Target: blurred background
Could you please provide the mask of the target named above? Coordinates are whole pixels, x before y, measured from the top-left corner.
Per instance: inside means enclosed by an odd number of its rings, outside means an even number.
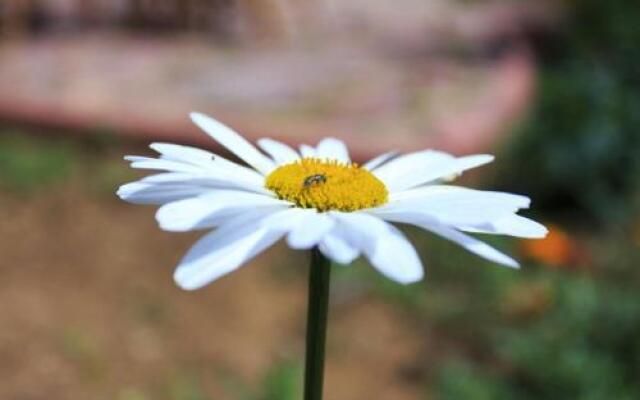
[[[196,110],[211,114],[253,139],[267,135],[293,144],[314,143],[322,136],[336,136],[347,141],[357,162],[392,148],[404,151],[433,147],[457,154],[488,152],[498,155],[495,163],[463,178],[464,185],[530,194],[534,201],[530,215],[552,228],[548,239],[533,242],[487,236],[486,240],[524,261],[518,273],[487,263],[440,239],[407,228],[428,269],[427,281],[405,288],[381,278],[361,259],[351,267],[334,268],[326,388],[327,399],[507,399],[640,399],[640,255],[640,4],[623,0],[466,0],[1,0],[0,9],[0,398],[11,400],[68,399],[165,400],[295,400],[301,395],[308,255],[277,245],[241,270],[198,292],[186,293],[172,285],[173,267],[199,234],[168,234],[155,227],[153,208],[122,204],[113,193],[119,185],[142,176],[126,167],[123,154],[153,154],[145,146],[150,141],[170,141],[207,147],[216,146],[188,123],[187,112]]]

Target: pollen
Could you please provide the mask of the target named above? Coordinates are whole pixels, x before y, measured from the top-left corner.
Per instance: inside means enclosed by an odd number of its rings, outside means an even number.
[[[275,192],[280,199],[291,201],[301,208],[314,208],[322,212],[332,210],[348,212],[379,206],[387,202],[388,192],[383,182],[367,170],[354,163],[343,163],[333,160],[325,160],[317,158],[304,158],[295,162],[280,166],[268,175],[265,184],[266,188]]]

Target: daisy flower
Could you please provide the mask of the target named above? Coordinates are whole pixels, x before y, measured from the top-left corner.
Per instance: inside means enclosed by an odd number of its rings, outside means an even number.
[[[192,113],[191,118],[202,130],[249,166],[240,165],[209,151],[175,144],[154,143],[149,146],[160,154],[157,158],[134,156],[124,157],[136,168],[165,171],[119,187],[118,194],[121,199],[134,203],[161,205],[155,216],[162,230],[173,231],[211,230],[192,247],[178,265],[173,278],[181,288],[190,290],[197,289],[233,271],[282,238],[294,249],[316,249],[335,263],[348,264],[362,255],[381,273],[392,280],[405,284],[419,281],[424,275],[423,267],[414,247],[393,223],[413,225],[452,241],[480,257],[511,267],[519,267],[515,260],[467,233],[499,234],[527,238],[543,238],[547,232],[544,226],[516,213],[530,205],[530,199],[521,195],[491,191],[483,191],[444,184],[465,171],[492,162],[492,155],[474,155],[459,157],[435,150],[425,150],[402,155],[391,152],[383,154],[361,165],[352,162],[345,144],[336,138],[322,139],[316,147],[302,145],[298,151],[283,143],[267,138],[260,139],[257,143],[262,152],[230,128],[205,115]]]

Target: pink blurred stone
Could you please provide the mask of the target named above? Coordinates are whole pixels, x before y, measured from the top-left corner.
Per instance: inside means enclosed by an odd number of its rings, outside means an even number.
[[[215,47],[201,36],[132,37],[113,32],[50,36],[38,39],[0,42],[0,119],[59,128],[80,133],[105,128],[143,141],[160,140],[211,146],[211,142],[191,125],[186,115],[193,110],[210,114],[252,138],[268,136],[294,144],[316,142],[320,137],[335,136],[346,140],[358,160],[392,149],[404,151],[432,146],[459,154],[490,150],[526,110],[534,89],[535,67],[525,45],[516,45],[494,58],[459,59],[442,51],[462,40],[470,49],[483,47],[496,36],[514,34],[518,20],[506,16],[529,15],[511,5],[487,7],[451,5],[450,1],[386,13],[386,0],[373,7],[358,7],[358,3],[325,2],[323,18],[313,19],[304,13],[292,14],[292,21],[308,20],[316,39],[306,42],[264,46]],[[352,24],[359,19],[366,32],[355,36]],[[315,8],[307,4],[307,13]],[[330,20],[337,28],[331,31]]]

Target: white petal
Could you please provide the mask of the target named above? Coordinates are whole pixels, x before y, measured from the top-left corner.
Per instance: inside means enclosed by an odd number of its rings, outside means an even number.
[[[159,153],[163,159],[177,161],[198,166],[204,171],[218,170],[233,171],[235,177],[241,177],[246,180],[252,180],[256,182],[263,182],[264,177],[253,169],[242,166],[226,159],[214,153],[201,149],[188,146],[166,143],[153,143],[149,146]]]
[[[215,154],[206,150],[188,146],[168,143],[156,142],[149,145],[150,148],[156,151],[165,159],[183,162],[186,163],[206,167],[216,158]]]
[[[261,222],[261,226],[268,228],[269,230],[282,232],[287,234],[298,226],[303,220],[306,214],[312,210],[292,207],[280,213],[275,213],[265,218]]]
[[[272,197],[276,197],[273,192],[265,188],[262,182],[258,183],[252,180],[246,180],[224,171],[208,171],[210,172],[191,173],[171,172],[152,175],[143,178],[139,182],[147,184],[154,184],[161,186],[168,184],[178,184],[202,187],[213,189],[232,189],[243,190],[261,194]]]
[[[159,205],[188,198],[208,193],[211,189],[209,188],[180,184],[166,185],[160,186],[153,184],[147,184],[140,182],[135,182],[123,185],[118,189],[117,194],[121,199],[132,203],[141,204],[154,204]]]
[[[390,195],[390,202],[383,206],[370,210],[371,213],[385,217],[394,215],[399,213],[404,214],[426,215],[436,219],[443,224],[457,226],[474,226],[485,223],[493,222],[510,215],[518,210],[529,206],[530,201],[527,197],[508,193],[476,190],[444,185],[434,185]]]
[[[402,179],[395,181],[390,190],[398,191],[421,185],[435,181],[439,179],[445,179],[452,176],[460,174],[465,171],[488,163],[493,161],[494,157],[490,155],[474,155],[455,159],[451,162],[445,162],[422,169],[406,176]]]
[[[525,238],[542,238],[546,236],[548,232],[547,228],[537,222],[522,216],[514,214],[500,219],[494,222],[483,224],[476,226],[459,227],[457,228],[468,232],[494,234],[499,234]]]
[[[456,158],[451,155],[443,152],[432,150],[425,150],[402,155],[382,165],[375,169],[374,174],[385,183],[390,182],[394,180],[423,169],[446,162],[450,162]]]
[[[187,290],[194,290],[202,287],[220,277],[233,271],[262,251],[273,244],[282,237],[282,233],[270,231],[264,227],[260,227],[260,220],[265,214],[257,211],[252,213],[248,213],[239,217],[202,238],[193,246],[182,260],[174,273],[174,279],[179,286]]]
[[[236,188],[264,194],[273,194],[264,187],[264,177],[257,172],[230,162],[221,158],[211,159],[209,153],[203,150],[176,145],[156,143],[150,146],[160,152],[163,158],[156,158],[137,156],[125,156],[126,160],[132,161],[131,168],[137,168],[163,170],[169,172],[149,176],[139,181],[140,183],[151,184],[191,185],[218,188]]]
[[[411,224],[432,232],[456,243],[473,253],[494,262],[511,267],[516,268],[520,265],[514,259],[500,252],[487,244],[454,229],[441,224],[437,221],[431,218],[424,216],[418,216],[411,214],[405,215],[395,215],[384,218],[390,221]]]
[[[287,202],[258,194],[242,191],[214,190],[207,194],[193,198],[186,199],[166,204],[158,209],[156,217],[161,229],[169,231],[187,231],[212,227],[217,225],[230,216],[262,207],[268,207],[277,209],[289,207]]]
[[[291,208],[264,218],[260,225],[272,231],[282,232],[288,234],[288,244],[295,249],[308,249],[313,247],[319,243],[326,234],[332,229],[335,224],[334,220],[323,213],[319,213],[313,209]]]
[[[290,247],[296,249],[309,249],[315,246],[322,241],[325,236],[332,230],[335,224],[335,220],[327,216],[326,213],[319,213],[314,210],[309,210],[304,215],[301,221],[290,232],[287,238],[287,242]]]
[[[201,169],[199,167],[175,161],[135,156],[125,156],[125,159],[129,161],[133,161],[130,166],[133,168],[143,169],[162,170],[173,172],[192,173],[200,173]]]
[[[362,167],[370,171],[375,169],[391,159],[391,158],[395,157],[398,153],[396,151],[392,151],[380,155],[372,159],[365,163]]]
[[[316,157],[316,149],[311,146],[305,144],[301,144],[303,145],[300,145],[300,154],[305,158],[311,158]]]
[[[375,252],[370,258],[373,265],[387,277],[400,283],[405,284],[416,282],[422,279],[424,275],[424,269],[420,259],[414,247],[400,231],[392,227],[395,234],[389,235],[384,241],[383,239]]]
[[[388,162],[374,171],[375,175],[384,182],[390,192],[394,192],[403,190],[435,181],[444,178],[461,173],[466,170],[485,164],[493,160],[493,156],[489,155],[476,155],[456,158],[446,153],[431,150],[427,150],[402,156]]]
[[[125,160],[134,163],[132,162],[141,161],[145,161],[153,159],[153,158],[143,156],[131,155],[127,155],[123,157],[124,159]]]
[[[320,251],[328,258],[340,264],[349,264],[355,260],[359,255],[358,249],[352,246],[343,238],[341,236],[334,233],[330,233],[325,235],[319,246]]]
[[[428,228],[423,227],[445,238],[455,242],[471,252],[486,259],[509,267],[518,268],[519,266],[517,261],[483,242],[456,230],[455,229],[442,226],[432,226]]]
[[[299,155],[294,149],[287,145],[281,142],[267,138],[262,139],[258,140],[258,145],[268,154],[273,158],[278,165],[282,165],[291,163],[296,161],[300,159]]]
[[[423,278],[424,272],[421,262],[414,248],[402,234],[394,227],[377,217],[364,213],[347,213],[331,212],[345,230],[348,242],[353,246],[361,249],[374,267],[387,277],[400,283],[406,284],[418,281]]]
[[[316,157],[324,159],[332,159],[340,161],[344,163],[349,163],[350,159],[346,145],[340,140],[333,138],[325,138],[320,141],[317,147],[316,152]]]
[[[225,147],[231,152],[260,172],[264,175],[269,174],[275,167],[274,162],[260,152],[244,138],[228,127],[209,117],[199,113],[191,113],[190,115],[193,122],[206,132],[215,140]]]
[[[135,168],[155,169],[168,171],[174,175],[166,174],[157,175],[146,178],[145,182],[154,182],[167,181],[169,176],[176,177],[175,181],[183,180],[192,184],[195,179],[201,181],[203,185],[216,187],[233,188],[240,188],[261,193],[269,192],[264,186],[264,177],[254,170],[238,165],[206,151],[185,146],[161,143],[154,143],[150,147],[161,153],[161,159],[137,156],[126,156],[125,159],[133,162],[131,166]]]
[[[420,187],[390,194],[389,199],[390,204],[397,202],[404,201],[420,202],[426,200],[441,198],[457,198],[461,200],[468,199],[481,199],[487,202],[491,200],[505,204],[508,208],[519,209],[528,208],[531,202],[530,198],[526,196],[507,192],[489,191],[472,189],[464,187],[447,185],[431,185]]]

